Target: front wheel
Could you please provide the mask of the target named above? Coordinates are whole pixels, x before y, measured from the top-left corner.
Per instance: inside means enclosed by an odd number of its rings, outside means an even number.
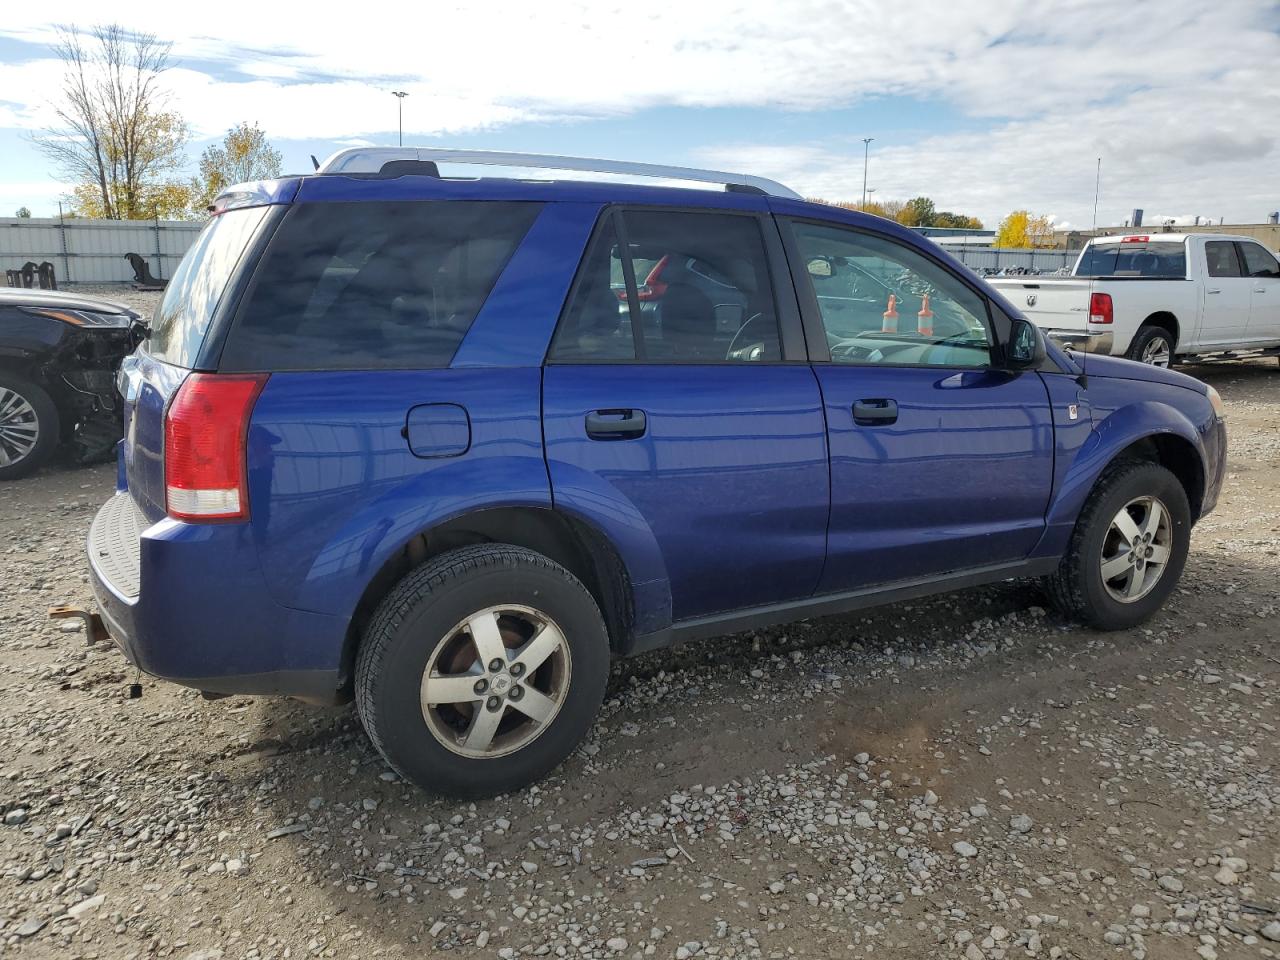
[[[1125,356],[1129,359],[1159,367],[1171,367],[1174,362],[1173,343],[1171,335],[1162,327],[1147,325],[1141,328],[1133,339]]]
[[[54,402],[40,386],[5,372],[0,372],[0,481],[17,479],[30,475],[46,462],[57,447],[60,429],[58,413]]]
[[[426,562],[403,579],[382,602],[367,629],[357,659],[355,681],[358,713],[375,747],[403,777],[433,792],[463,798],[485,797],[521,788],[541,778],[569,755],[590,728],[604,695],[610,659],[607,631],[594,598],[570,572],[540,554],[512,545],[491,544],[456,549]]]
[[[1103,631],[1131,628],[1153,616],[1176,587],[1187,559],[1191,527],[1190,510],[1186,493],[1178,479],[1167,469],[1151,462],[1131,462],[1111,468],[1097,483],[1078,519],[1067,550],[1056,572],[1046,579],[1050,596],[1058,610]]]

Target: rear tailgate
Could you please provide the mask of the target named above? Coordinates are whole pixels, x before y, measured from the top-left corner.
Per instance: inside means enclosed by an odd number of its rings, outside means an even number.
[[[151,335],[122,366],[119,385],[124,398],[125,434],[123,465],[125,484],[143,518],[154,523],[166,514],[164,466],[164,419],[168,404],[197,362],[214,316],[244,253],[266,221],[267,206],[254,206],[226,211],[213,217],[183,259],[168,285],[151,324]]]
[[[1027,276],[1022,278],[988,278],[987,283],[998,290],[1038,326],[1047,331],[1085,332],[1087,326],[1089,303],[1093,285],[1091,280],[1070,278],[1040,278]]]

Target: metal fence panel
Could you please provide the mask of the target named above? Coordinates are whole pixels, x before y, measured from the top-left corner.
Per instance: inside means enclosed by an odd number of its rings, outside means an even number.
[[[950,254],[975,271],[982,273],[990,271],[998,272],[1004,270],[1024,270],[1039,274],[1050,273],[1064,269],[1069,270],[1074,264],[1079,255],[1079,250],[944,247]]]
[[[204,225],[197,221],[119,221],[43,218],[0,218],[0,270],[21,268],[28,261],[54,263],[58,283],[106,283],[131,281],[134,274],[124,254],[137,253],[147,260],[153,275],[161,280],[171,277],[179,262]]]

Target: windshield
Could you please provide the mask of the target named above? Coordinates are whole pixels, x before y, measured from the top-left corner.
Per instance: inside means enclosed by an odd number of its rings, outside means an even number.
[[[1122,242],[1102,245],[1089,245],[1084,251],[1075,271],[1075,276],[1108,277],[1186,278],[1185,246],[1180,243],[1168,243],[1152,244]]]
[[[256,230],[266,215],[267,206],[228,211],[212,219],[183,258],[175,274],[167,285],[163,299],[153,319],[147,349],[157,359],[184,367],[193,366],[215,310],[233,272]]]

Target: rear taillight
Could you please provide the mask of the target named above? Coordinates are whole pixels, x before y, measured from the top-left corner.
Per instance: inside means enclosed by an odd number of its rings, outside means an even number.
[[[184,381],[171,402],[166,415],[164,453],[167,511],[171,518],[193,521],[247,520],[249,513],[247,482],[247,433],[253,406],[266,381],[267,375],[228,375],[193,373]]]
[[[1113,308],[1112,297],[1107,293],[1091,293],[1089,313],[1089,322],[1096,324],[1113,324]]]

